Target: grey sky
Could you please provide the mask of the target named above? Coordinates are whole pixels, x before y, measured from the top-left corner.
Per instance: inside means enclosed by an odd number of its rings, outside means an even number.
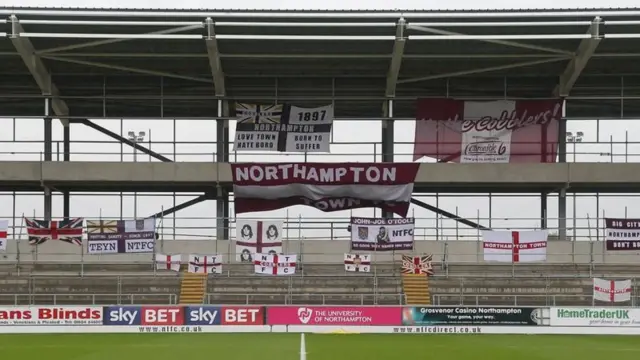
[[[489,198],[483,193],[481,197],[439,196],[438,207],[471,219],[481,218],[480,222],[489,226],[487,218],[491,215],[493,228],[531,229],[540,227],[540,200],[536,197],[493,197],[491,214],[489,214]],[[580,144],[576,148],[578,162],[636,162],[640,153],[640,126],[636,121],[608,120],[600,124],[599,141],[603,144]],[[334,142],[358,142],[362,144],[332,145],[332,154],[309,155],[308,161],[374,161],[372,143],[381,141],[380,123],[376,121],[340,122],[334,124]],[[602,216],[603,208],[609,217],[624,217],[627,206],[627,217],[640,217],[640,209],[636,205],[638,197],[626,196],[600,196],[599,211],[594,197],[577,198],[578,237],[596,236],[588,230],[587,215],[591,218],[590,227],[596,227],[595,217]],[[175,133],[175,141],[211,142],[207,144],[177,144],[177,161],[212,161],[215,148],[215,122],[183,120]],[[214,235],[215,201],[208,201],[178,212],[176,216],[176,238],[209,238]],[[120,196],[84,196],[75,194],[71,198],[71,216],[120,218]],[[0,160],[38,160],[43,147],[42,143],[12,143],[14,131],[13,119],[0,119]],[[174,140],[172,120],[124,120],[123,128],[125,133],[129,130],[151,131],[151,148],[160,153],[173,154],[173,145],[155,143],[161,141],[170,142]],[[324,213],[307,207],[292,207],[287,210],[275,211],[267,213],[243,214],[243,218],[283,218],[288,213],[291,220],[301,216],[305,220],[348,221],[349,212]],[[120,161],[120,144],[112,142],[108,144],[93,145],[73,143],[72,148],[72,161]],[[413,141],[414,121],[398,121],[395,130],[396,161],[411,161],[412,144],[405,144]],[[281,9],[309,9],[297,1],[241,1],[215,2],[217,6],[222,8]],[[43,141],[43,127],[41,119],[16,119],[16,141]],[[104,4],[94,1],[54,1],[32,0],[12,1],[0,0],[0,6],[96,7]],[[173,197],[169,196],[138,196],[138,216],[147,216],[173,205]],[[419,229],[417,238],[436,238],[435,214],[412,206]],[[18,195],[15,207],[16,214],[42,216],[42,195]],[[379,0],[364,2],[328,0],[322,3],[328,9],[388,9],[390,2]],[[477,233],[451,220],[443,220],[438,231],[439,235],[451,240],[464,237],[475,238]],[[109,7],[162,8],[175,8],[176,0],[132,1],[115,0],[109,2]],[[302,154],[258,155],[245,153],[231,158],[240,161],[303,161]],[[598,127],[596,121],[573,121],[568,124],[568,131],[584,131],[584,143],[598,141]],[[76,125],[71,128],[71,141],[110,141],[111,139],[86,127]],[[401,0],[393,2],[393,8],[408,9],[430,9],[423,1]],[[12,217],[12,196],[0,194],[0,218]],[[557,228],[557,197],[548,197],[549,228]],[[557,1],[518,1],[518,8],[553,8]],[[329,230],[309,229],[315,225],[306,224],[302,236],[309,238],[328,238]],[[562,8],[599,7],[601,3],[570,0],[562,3]],[[629,141],[638,143],[613,145],[613,154],[636,154],[626,158],[622,156],[612,158],[600,153],[611,153],[610,136],[616,142],[625,142],[625,131],[629,132]],[[133,195],[123,197],[122,216],[127,218],[133,217]],[[211,1],[180,1],[181,8],[211,8]],[[120,120],[95,120],[100,125],[120,134]],[[447,2],[448,8],[457,9],[465,8],[478,3],[469,1],[456,0]],[[165,238],[173,238],[173,216],[163,220]],[[494,0],[483,2],[484,8],[506,8],[509,3]],[[58,217],[62,215],[62,197],[55,195],[53,214]],[[638,3],[629,1],[607,2],[610,7],[631,7]],[[62,141],[62,128],[59,122],[54,122],[54,141]],[[334,236],[346,237],[345,225],[335,225]],[[367,209],[353,211],[357,216],[374,216],[374,210]],[[124,146],[124,161],[133,161],[132,148]],[[198,194],[177,196],[176,203],[187,201]],[[573,200],[568,198],[568,217],[573,217]],[[420,199],[436,206],[435,195]],[[138,154],[137,161],[150,161],[148,156]],[[299,232],[291,230],[288,237],[297,238]],[[89,152],[111,153],[116,155],[85,154]],[[235,122],[231,121],[231,136],[233,140]],[[365,126],[373,130],[363,133],[359,130]],[[357,140],[349,135],[357,132],[361,133]],[[328,228],[330,224],[318,224],[314,227]],[[575,151],[569,144],[568,153]],[[567,161],[573,161],[574,157],[570,154]],[[574,227],[570,219],[566,226]]]

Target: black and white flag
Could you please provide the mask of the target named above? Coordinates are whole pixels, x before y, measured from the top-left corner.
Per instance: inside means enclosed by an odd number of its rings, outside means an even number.
[[[334,117],[332,105],[315,108],[302,108],[286,104],[274,105],[265,105],[236,103],[235,111],[237,120],[234,151],[312,152],[330,152],[330,138],[332,125]]]

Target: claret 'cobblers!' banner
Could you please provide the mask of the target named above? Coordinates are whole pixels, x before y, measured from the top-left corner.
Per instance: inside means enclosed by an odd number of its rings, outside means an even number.
[[[419,99],[417,103],[414,154],[414,161],[426,156],[437,159],[441,162],[480,163],[543,163],[556,161],[559,120],[561,116],[562,102],[558,100],[531,100],[467,101],[441,98],[443,99]]]

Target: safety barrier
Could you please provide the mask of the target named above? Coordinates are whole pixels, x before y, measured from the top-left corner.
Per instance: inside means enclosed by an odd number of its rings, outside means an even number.
[[[4,307],[0,307],[0,333],[180,333],[235,332],[329,332],[338,330],[365,333],[387,333],[406,334],[429,333],[468,334],[507,334],[511,333],[546,334],[640,334],[640,309],[608,307],[467,307],[333,306],[168,306],[130,306]]]

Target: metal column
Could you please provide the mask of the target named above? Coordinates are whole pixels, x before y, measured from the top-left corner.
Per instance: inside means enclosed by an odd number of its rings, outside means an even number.
[[[216,239],[229,240],[229,220],[230,210],[229,191],[218,185],[217,189],[216,212]],[[229,120],[223,119],[217,119],[217,133],[216,148],[217,146],[216,162],[223,163],[229,163]],[[218,100],[218,117],[229,117],[228,101]]]
[[[388,99],[384,105],[383,110],[384,113],[383,116],[389,118],[382,120],[382,142],[381,146],[382,154],[382,162],[394,162],[394,133],[395,121],[393,118],[393,107],[394,103],[393,99]],[[393,213],[384,210],[382,214],[384,218],[393,218]]]
[[[51,117],[52,110],[50,98],[45,98],[44,109],[44,146],[43,157],[41,160],[49,162],[52,161],[52,123],[53,119]],[[43,185],[44,195],[44,220],[51,220],[52,216],[52,198],[51,189],[45,184]]]
[[[559,123],[558,140],[558,163],[566,163],[566,134],[567,126],[566,113],[567,101],[563,99],[562,114],[562,118]],[[566,186],[559,190],[558,201],[558,240],[566,240],[567,229],[566,224],[566,192],[567,188]]]
[[[541,225],[541,229],[547,229],[548,225],[547,217],[548,211],[548,198],[547,193],[541,193],[540,196],[540,201],[541,199],[540,208],[541,212],[540,215]]]
[[[70,124],[66,122],[66,125],[63,125],[63,161],[70,162]],[[63,191],[63,217],[67,220],[70,216],[70,191]]]

